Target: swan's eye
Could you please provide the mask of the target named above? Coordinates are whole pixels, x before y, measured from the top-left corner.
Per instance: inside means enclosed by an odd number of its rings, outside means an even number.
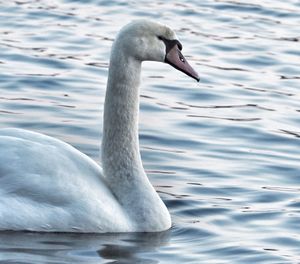
[[[162,36],[158,36],[159,41],[160,40],[163,40],[163,37]]]

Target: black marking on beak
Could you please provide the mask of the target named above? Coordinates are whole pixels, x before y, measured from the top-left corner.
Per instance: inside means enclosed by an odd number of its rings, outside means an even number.
[[[164,42],[166,47],[166,51],[165,62],[169,64],[175,68],[183,72],[189,76],[195,79],[199,82],[200,78],[197,73],[189,64],[181,52],[182,48],[182,44],[177,40],[176,39],[172,40],[170,40],[160,36],[161,37],[157,37]]]

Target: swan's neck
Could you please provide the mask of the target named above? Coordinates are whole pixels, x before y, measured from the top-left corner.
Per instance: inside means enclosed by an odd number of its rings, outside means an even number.
[[[170,222],[170,216],[165,206],[162,202],[149,181],[143,168],[139,148],[138,128],[139,106],[139,90],[141,67],[141,61],[126,55],[116,43],[111,56],[108,81],[104,109],[104,120],[102,146],[102,162],[104,175],[111,190],[121,205],[136,224],[138,229],[151,231],[169,228]]]
[[[109,183],[114,190],[118,188],[121,184],[132,184],[133,181],[145,176],[142,164],[139,150],[138,127],[139,99],[139,89],[141,66],[141,62],[119,53],[112,53],[106,95],[105,99],[104,114],[103,139],[102,144],[102,158],[104,173],[107,177]]]

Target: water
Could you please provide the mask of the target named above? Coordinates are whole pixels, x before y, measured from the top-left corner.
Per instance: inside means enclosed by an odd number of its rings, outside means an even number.
[[[101,137],[103,104],[110,46],[115,35],[121,26],[135,18],[151,18],[170,25],[178,34],[184,47],[184,53],[200,74],[200,84],[164,64],[144,63],[141,103],[140,133],[141,149],[144,166],[151,181],[168,207],[172,216],[173,226],[171,230],[157,234],[131,234],[89,235],[67,234],[0,233],[0,263],[244,263],[300,263],[300,105],[299,101],[300,73],[300,5],[298,0],[274,1],[242,1],[210,0],[168,1],[26,0],[10,1],[0,0],[0,88],[0,127],[20,127],[48,134],[68,142],[97,161]]]

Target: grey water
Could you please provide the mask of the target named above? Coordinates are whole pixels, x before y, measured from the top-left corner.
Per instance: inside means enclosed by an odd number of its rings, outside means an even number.
[[[153,19],[167,24],[175,30],[183,45],[183,52],[202,78],[198,83],[167,65],[156,63],[144,63],[141,93],[140,140],[143,163],[151,182],[166,204],[172,216],[173,227],[164,233],[112,234],[94,235],[0,232],[0,263],[198,263],[300,263],[300,15],[300,2],[296,0],[244,0],[119,1],[89,0],[0,0],[0,127],[19,127],[44,133],[66,141],[95,160],[99,161],[104,96],[110,48],[117,31],[125,24],[134,19]]]

